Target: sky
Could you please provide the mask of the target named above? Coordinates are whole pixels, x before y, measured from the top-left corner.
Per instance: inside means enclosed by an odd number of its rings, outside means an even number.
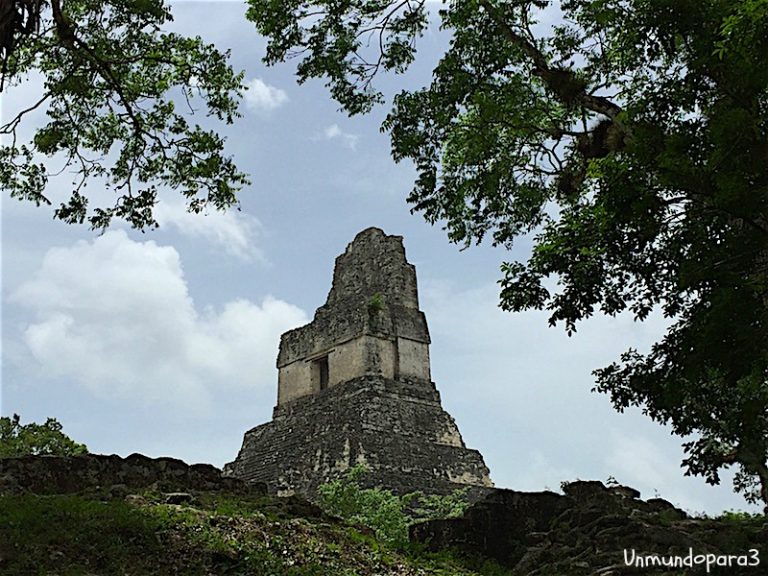
[[[173,5],[173,31],[202,38],[232,52],[232,67],[245,71],[248,87],[237,123],[219,128],[238,167],[250,174],[252,184],[240,193],[241,211],[187,215],[178,193],[165,190],[156,211],[159,229],[142,233],[117,222],[104,234],[52,220],[52,210],[2,197],[2,373],[0,415],[20,414],[23,422],[58,418],[67,434],[100,454],[167,456],[222,466],[236,457],[245,431],[270,419],[277,392],[276,359],[280,333],[309,321],[330,290],[334,260],[359,231],[371,225],[403,237],[408,260],[416,266],[421,306],[430,328],[432,373],[446,409],[455,419],[467,445],[482,452],[496,486],[520,490],[558,490],[562,481],[612,478],[641,491],[643,498],[660,496],[691,512],[715,514],[727,509],[751,509],[731,490],[729,473],[716,488],[683,473],[681,440],[634,408],[619,415],[605,396],[593,392],[592,370],[611,364],[630,346],[645,352],[665,332],[665,320],[653,315],[644,323],[598,315],[582,323],[571,338],[562,327],[549,328],[546,313],[503,313],[497,306],[501,262],[524,258],[531,246],[523,240],[511,251],[484,245],[464,250],[449,242],[440,224],[430,225],[405,202],[415,174],[411,165],[392,162],[387,136],[378,129],[388,109],[382,105],[370,115],[350,118],[340,112],[320,80],[297,85],[291,63],[268,68],[261,62],[266,43],[244,17],[245,5],[237,2],[181,2]],[[447,40],[434,26],[420,41],[418,61],[405,76],[381,79],[379,85],[388,95],[429,83],[431,70]],[[3,94],[3,118],[40,92],[34,80]],[[38,113],[22,127],[26,138],[44,118]],[[66,174],[53,181],[53,197],[69,184]],[[93,198],[104,197],[96,185],[86,190]]]

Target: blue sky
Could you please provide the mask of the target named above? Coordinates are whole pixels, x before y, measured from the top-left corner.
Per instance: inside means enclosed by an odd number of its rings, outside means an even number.
[[[409,165],[391,161],[388,139],[378,130],[387,108],[382,106],[366,117],[347,118],[319,81],[296,85],[291,63],[268,69],[261,63],[265,42],[244,18],[245,6],[234,2],[185,2],[174,4],[174,29],[232,50],[232,66],[244,70],[249,87],[238,123],[220,130],[239,167],[250,173],[253,184],[241,193],[241,212],[186,215],[179,195],[166,190],[157,211],[160,229],[142,234],[117,223],[103,235],[52,220],[52,210],[2,198],[2,415],[20,413],[24,421],[58,417],[68,434],[100,453],[164,455],[221,466],[236,456],[245,430],[268,420],[276,398],[276,357],[280,333],[307,322],[330,290],[334,259],[360,230],[372,225],[403,237],[409,261],[416,265],[421,301],[432,334],[432,373],[446,408],[456,420],[468,446],[481,450],[497,486],[526,490],[557,489],[561,480],[615,478],[642,491],[645,498],[658,494],[687,509],[712,513],[745,506],[731,491],[729,474],[719,488],[682,475],[680,439],[634,410],[618,415],[604,396],[591,393],[593,369],[608,365],[630,346],[645,350],[663,333],[665,322],[656,315],[639,325],[627,317],[590,319],[569,339],[561,327],[549,328],[544,313],[508,314],[497,309],[500,262],[525,257],[529,245],[523,240],[511,253],[485,245],[464,250],[448,242],[440,226],[429,226],[405,201],[415,174]],[[379,84],[388,94],[429,83],[431,67],[445,44],[445,35],[433,29],[421,40],[419,61],[405,77],[383,79]],[[3,95],[3,118],[33,97],[39,89],[34,80]],[[87,189],[92,197],[105,197],[96,183]],[[62,192],[68,183],[66,174],[53,182]],[[39,115],[26,124],[26,135],[40,119]]]

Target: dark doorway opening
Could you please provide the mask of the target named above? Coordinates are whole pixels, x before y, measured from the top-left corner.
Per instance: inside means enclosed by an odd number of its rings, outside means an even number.
[[[318,380],[319,386],[319,390],[323,390],[327,389],[329,380],[329,375],[328,358],[329,357],[325,356],[317,359],[313,362],[315,368]]]

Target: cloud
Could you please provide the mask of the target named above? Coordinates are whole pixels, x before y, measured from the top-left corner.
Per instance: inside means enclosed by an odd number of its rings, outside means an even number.
[[[201,214],[190,213],[183,202],[177,200],[167,201],[163,200],[157,204],[154,210],[154,215],[161,227],[172,227],[185,236],[193,238],[201,238],[223,248],[227,253],[244,260],[265,260],[263,253],[255,244],[255,238],[261,227],[259,220],[252,216],[244,214],[234,208],[224,211],[216,210]]]
[[[322,138],[315,138],[318,139],[322,139],[328,141],[338,139],[347,147],[353,150],[356,150],[358,140],[358,136],[350,133],[345,132],[335,123],[323,129]]]
[[[23,329],[22,339],[33,357],[49,375],[76,382],[99,397],[137,400],[206,411],[212,395],[250,387],[272,389],[275,385],[274,360],[280,333],[308,321],[305,313],[297,307],[272,297],[265,298],[258,304],[242,299],[226,303],[219,311],[208,309],[199,312],[189,294],[178,253],[173,247],[133,241],[122,231],[111,231],[90,242],[81,241],[70,247],[49,249],[34,279],[22,284],[11,297],[12,301],[30,309],[37,317]]]
[[[269,85],[259,78],[255,78],[246,83],[247,89],[244,95],[244,99],[247,107],[252,110],[264,113],[270,112],[280,107],[288,102],[288,97],[285,91],[276,87]]]
[[[328,140],[341,136],[343,134],[341,130],[337,124],[332,125],[327,127],[324,131],[324,137]]]

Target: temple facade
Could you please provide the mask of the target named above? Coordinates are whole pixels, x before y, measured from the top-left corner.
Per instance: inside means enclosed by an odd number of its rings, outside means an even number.
[[[282,335],[278,357],[278,398],[272,421],[248,430],[236,460],[225,466],[225,473],[248,480],[265,482],[277,493],[297,492],[312,496],[319,485],[340,476],[351,467],[361,462],[370,470],[365,482],[401,493],[418,490],[428,493],[447,493],[459,487],[491,488],[489,473],[479,452],[467,448],[452,417],[442,409],[439,393],[431,380],[429,350],[430,339],[425,316],[419,309],[415,267],[407,262],[401,236],[389,236],[376,227],[361,231],[336,262],[332,286],[325,304],[317,310],[312,322]]]

